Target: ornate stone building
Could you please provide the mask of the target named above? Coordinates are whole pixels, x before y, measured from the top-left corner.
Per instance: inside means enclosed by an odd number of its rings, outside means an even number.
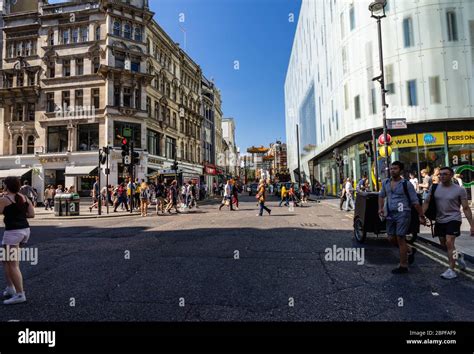
[[[153,19],[147,0],[121,0],[72,1],[55,4],[31,0],[20,5],[6,5],[3,31],[4,39],[0,87],[0,178],[13,174],[28,180],[41,192],[47,184],[74,185],[79,192],[87,194],[98,171],[105,178],[105,166],[98,168],[99,148],[110,145],[114,148],[109,157],[109,183],[116,184],[125,178],[128,172],[122,161],[121,148],[122,137],[128,137],[140,155],[140,163],[136,168],[136,177],[143,179],[150,177],[175,177],[170,165],[177,159],[179,168],[178,173],[180,180],[196,179],[200,181],[203,174],[201,81],[203,76],[200,68],[163,30]]]

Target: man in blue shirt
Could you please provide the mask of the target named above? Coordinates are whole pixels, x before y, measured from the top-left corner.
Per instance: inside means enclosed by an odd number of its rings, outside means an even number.
[[[416,250],[409,247],[406,241],[406,236],[409,232],[411,221],[411,207],[414,207],[418,212],[420,223],[425,225],[425,219],[422,207],[421,207],[415,190],[412,184],[401,177],[404,166],[400,161],[395,161],[391,164],[390,171],[391,178],[387,179],[383,182],[381,191],[379,193],[379,214],[381,218],[386,218],[386,227],[389,240],[392,244],[399,247],[400,255],[400,266],[392,270],[392,274],[400,274],[408,272],[408,264],[412,264],[414,260],[414,253]]]

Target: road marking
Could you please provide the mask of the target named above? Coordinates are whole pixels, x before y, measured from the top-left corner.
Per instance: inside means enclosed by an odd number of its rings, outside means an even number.
[[[426,247],[421,245],[417,242],[412,246],[414,247],[421,253],[440,264],[449,267],[449,265],[447,261],[448,260],[447,256],[445,256]],[[469,268],[466,268],[468,272],[464,271],[460,271],[459,269],[455,268],[456,272],[464,275],[469,278],[469,279],[474,280],[474,276],[468,273],[469,272],[473,272],[473,270]],[[443,260],[432,255],[434,254],[439,257],[443,258]]]

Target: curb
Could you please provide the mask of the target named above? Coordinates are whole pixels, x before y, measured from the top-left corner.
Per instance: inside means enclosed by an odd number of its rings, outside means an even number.
[[[445,251],[441,246],[441,245],[434,241],[423,237],[418,235],[417,241],[422,241],[426,243],[431,245],[440,250]],[[462,253],[464,254],[464,259],[474,263],[474,256],[466,253]]]

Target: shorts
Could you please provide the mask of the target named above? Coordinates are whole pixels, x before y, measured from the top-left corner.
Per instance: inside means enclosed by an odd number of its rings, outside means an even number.
[[[4,232],[2,243],[2,245],[8,245],[12,246],[14,245],[25,244],[28,242],[30,235],[30,228],[24,228],[26,229],[6,230]]]
[[[440,223],[436,222],[435,224],[434,231],[434,235],[438,237],[446,237],[447,235],[451,235],[456,237],[460,236],[461,232],[461,230],[460,230],[462,222],[454,220],[446,223]]]
[[[396,236],[405,237],[410,231],[411,217],[411,213],[398,213],[390,215],[386,220],[386,227],[388,236]]]

